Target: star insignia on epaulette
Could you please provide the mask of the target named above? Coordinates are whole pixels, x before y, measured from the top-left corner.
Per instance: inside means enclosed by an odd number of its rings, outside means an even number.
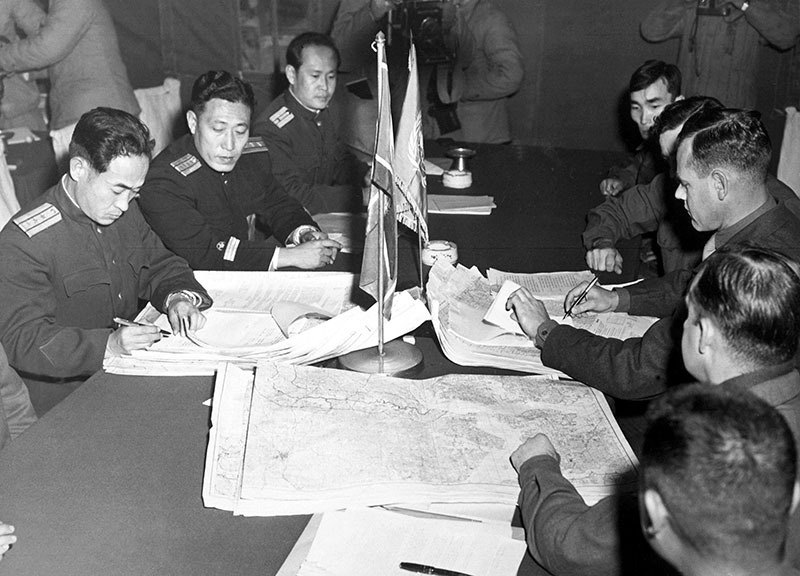
[[[178,171],[181,175],[186,176],[201,168],[200,160],[191,153],[188,153],[183,156],[173,161],[170,165]]]
[[[45,203],[24,214],[18,216],[13,219],[14,223],[30,238],[34,237],[35,235],[61,221],[62,217],[60,210],[51,203]]]
[[[268,118],[273,124],[279,128],[283,128],[283,127],[294,119],[294,114],[288,110],[287,106],[283,106]]]
[[[242,154],[249,154],[263,152],[268,152],[268,148],[262,137],[258,136],[249,138],[243,149]]]

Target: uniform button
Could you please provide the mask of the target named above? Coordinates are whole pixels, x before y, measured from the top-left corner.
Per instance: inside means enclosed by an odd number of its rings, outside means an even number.
[[[116,259],[112,259],[112,264],[116,265],[117,261],[116,263]]]
[[[118,299],[122,300],[120,299],[122,299],[122,295],[120,292],[118,295]]]
[[[97,228],[97,232],[98,234],[102,234],[102,230],[99,228]]]
[[[322,123],[319,121],[317,121],[316,124],[319,127],[321,127]]]

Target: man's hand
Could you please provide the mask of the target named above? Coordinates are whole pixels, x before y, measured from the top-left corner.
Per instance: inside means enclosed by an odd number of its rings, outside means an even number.
[[[114,356],[125,355],[129,354],[134,350],[144,349],[161,339],[160,329],[156,326],[121,326],[110,335],[107,344],[107,352]]]
[[[545,434],[540,433],[528,439],[511,454],[510,458],[512,465],[518,473],[522,465],[528,460],[534,457],[543,455],[552,457],[560,464],[560,456],[549,439]]]
[[[2,560],[4,553],[9,550],[11,545],[17,542],[17,537],[13,534],[15,530],[14,526],[0,522],[0,560]]]
[[[603,248],[597,248],[587,251],[586,256],[586,262],[588,267],[592,270],[603,272],[614,272],[618,274],[622,273],[623,258],[617,249],[612,247],[607,247]]]
[[[589,291],[584,299],[572,309],[572,315],[577,316],[590,312],[600,313],[607,312],[613,312],[617,308],[619,301],[619,297],[616,292],[604,289],[595,285]],[[566,296],[564,304],[565,311],[569,309],[573,302],[577,299],[589,282],[586,281],[579,284],[570,290]]]
[[[623,191],[623,182],[616,178],[606,178],[600,182],[600,192],[605,196],[616,196]]]
[[[173,334],[178,334],[185,337],[188,331],[196,331],[200,329],[205,325],[206,319],[192,301],[184,297],[173,297],[167,310],[167,314]]]
[[[281,248],[279,253],[278,260],[276,267],[280,268],[292,266],[304,269],[315,269],[332,264],[335,260],[338,252],[342,247],[340,243],[334,240],[328,239],[313,240],[291,247]]]
[[[513,310],[514,315],[521,328],[529,338],[533,339],[536,335],[538,329],[541,324],[550,318],[543,303],[535,298],[525,287],[521,287],[508,298],[505,306],[506,310]]]

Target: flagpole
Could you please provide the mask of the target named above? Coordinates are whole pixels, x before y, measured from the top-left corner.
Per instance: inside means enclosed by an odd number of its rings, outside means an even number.
[[[386,288],[383,273],[380,273],[377,278],[378,308],[378,344],[379,372],[383,373],[384,355],[385,357],[384,346],[385,294]],[[378,222],[379,226],[379,243],[378,258],[382,258],[386,250],[385,227],[385,194],[379,190],[378,207],[378,212],[380,215]]]
[[[378,56],[378,117],[371,175],[370,198],[367,217],[367,228],[360,286],[377,300],[377,346],[343,355],[339,359],[339,365],[344,368],[361,372],[401,375],[410,373],[422,365],[422,353],[414,346],[400,340],[386,341],[385,327],[387,309],[396,287],[397,275],[397,222],[396,185],[394,171],[395,157],[393,128],[388,81],[388,69],[385,56],[385,35],[378,31],[374,45]],[[375,230],[378,237],[374,238]]]

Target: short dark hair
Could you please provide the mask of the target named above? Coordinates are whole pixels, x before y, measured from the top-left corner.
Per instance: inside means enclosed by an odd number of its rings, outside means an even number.
[[[641,488],[658,492],[670,514],[672,527],[678,536],[705,557],[731,561],[758,558],[780,558],[786,536],[796,474],[796,450],[792,434],[786,422],[777,410],[741,386],[694,384],[674,389],[653,404],[648,413],[641,463],[642,467]]]
[[[682,80],[681,73],[677,66],[658,60],[648,60],[642,65],[632,74],[629,84],[629,93],[631,93],[642,90],[653,84],[663,78],[667,85],[668,92],[675,98],[681,94],[681,86]]]
[[[136,117],[125,111],[104,107],[98,107],[82,115],[77,123],[69,145],[69,158],[80,157],[88,161],[93,170],[99,173],[105,172],[113,159],[122,156],[142,156],[151,159],[154,143],[151,139],[148,128]]]
[[[650,132],[656,139],[665,131],[672,130],[684,124],[690,117],[696,113],[706,109],[719,108],[723,108],[722,103],[715,98],[706,96],[693,96],[684,99],[675,101],[667,105],[656,118]]]
[[[797,264],[779,252],[748,245],[726,245],[713,253],[701,264],[687,291],[686,301],[694,306],[700,316],[708,317],[719,327],[730,349],[741,359],[758,367],[772,366],[792,360],[796,355],[800,341],[800,276]]]
[[[197,78],[194,83],[191,94],[190,109],[198,115],[202,113],[207,102],[215,98],[234,103],[243,103],[253,112],[256,103],[253,89],[250,84],[223,70],[210,70]]]
[[[338,68],[341,61],[339,51],[331,37],[325,34],[314,32],[304,32],[294,38],[287,47],[286,58],[286,64],[290,65],[298,70],[302,64],[302,52],[306,47],[315,46],[330,48],[334,54]]]
[[[712,108],[699,111],[687,119],[676,143],[677,150],[684,141],[692,138],[690,166],[701,176],[707,176],[712,169],[720,167],[729,167],[749,176],[755,181],[765,182],[772,151],[770,139],[757,111]]]

